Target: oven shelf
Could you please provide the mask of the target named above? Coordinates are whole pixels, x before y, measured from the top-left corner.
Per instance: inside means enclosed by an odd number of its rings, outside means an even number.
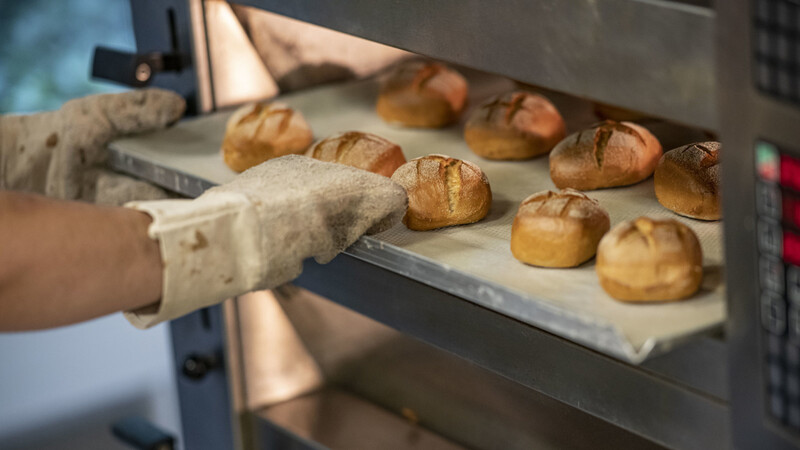
[[[691,5],[712,3],[706,0],[552,0],[504,2],[502,6],[481,0],[442,0],[434,2],[400,2],[393,0],[334,2],[318,0],[236,0],[237,4],[252,6],[321,26],[432,57],[507,76],[523,82],[647,113],[673,121],[713,130],[717,128],[714,35],[714,12],[711,8]]]
[[[597,282],[593,261],[571,270],[532,268],[516,261],[509,251],[510,228],[518,203],[530,193],[552,188],[546,157],[524,162],[500,162],[483,160],[472,153],[463,141],[460,125],[439,131],[402,129],[384,124],[373,111],[378,85],[375,79],[324,87],[283,96],[281,100],[302,111],[318,138],[352,129],[375,133],[401,145],[408,159],[432,153],[441,153],[478,163],[487,174],[495,197],[489,217],[476,224],[425,232],[409,231],[401,224],[379,235],[364,237],[346,251],[348,255],[540,329],[624,361],[638,364],[681,343],[719,329],[725,319],[725,295],[722,276],[721,224],[678,218],[656,202],[651,179],[631,187],[590,192],[609,212],[613,224],[642,215],[677,218],[696,230],[704,250],[705,282],[698,295],[685,302],[648,305],[631,305],[614,301],[604,293]],[[221,112],[179,123],[166,131],[119,140],[112,144],[110,162],[113,168],[144,178],[187,196],[194,197],[210,186],[232,180],[236,175],[223,164],[219,149],[229,112]],[[590,103],[567,96],[547,93],[566,118],[570,132],[597,121]],[[476,105],[491,95],[514,88],[514,84],[507,79],[469,71],[470,105]],[[646,123],[668,148],[703,138],[687,130],[656,123]]]

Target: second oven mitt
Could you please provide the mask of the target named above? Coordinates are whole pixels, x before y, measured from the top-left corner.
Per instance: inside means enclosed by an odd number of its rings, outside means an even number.
[[[383,231],[399,221],[406,209],[407,197],[403,188],[386,177],[339,164],[322,162],[302,156],[292,155],[268,161],[244,172],[230,183],[210,189],[195,200],[166,200],[130,203],[125,206],[148,213],[154,219],[148,231],[151,238],[158,240],[164,268],[161,302],[124,314],[134,326],[145,328],[250,291],[272,288],[292,280],[301,274],[303,259],[314,257],[318,262],[326,263],[364,234]]]
[[[80,200],[118,205],[123,199],[165,197],[164,193],[159,189],[120,175],[112,174],[104,168],[107,156],[106,146],[110,141],[121,136],[155,130],[165,127],[181,118],[186,106],[184,99],[174,92],[153,88],[148,88],[124,93],[92,95],[68,101],[59,110],[25,115],[0,115],[0,189],[7,189],[33,192],[61,199]]]

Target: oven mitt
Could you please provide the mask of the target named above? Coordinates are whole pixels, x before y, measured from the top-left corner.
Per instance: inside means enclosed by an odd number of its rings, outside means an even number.
[[[230,183],[210,189],[194,200],[166,200],[129,203],[125,206],[145,212],[153,218],[148,235],[158,241],[164,268],[161,302],[124,314],[135,327],[145,328],[250,291],[273,288],[300,276],[304,259],[311,257],[324,264],[364,234],[383,231],[399,221],[406,210],[407,198],[403,188],[386,177],[340,164],[328,163],[297,155],[291,155],[271,160],[245,171]]]
[[[69,101],[56,111],[25,115],[0,115],[0,188],[33,192],[57,198],[72,200],[97,201],[108,204],[120,204],[135,197],[143,198],[166,197],[162,190],[121,175],[114,174],[103,167],[107,156],[106,147],[110,141],[123,135],[155,130],[177,121],[185,111],[185,101],[176,93],[159,89],[145,89],[126,93],[93,95]],[[97,190],[105,187],[114,188],[106,191]]]

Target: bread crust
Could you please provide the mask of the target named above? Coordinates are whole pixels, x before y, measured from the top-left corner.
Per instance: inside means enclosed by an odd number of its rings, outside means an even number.
[[[598,247],[596,270],[601,285],[606,292],[615,299],[631,302],[670,301],[687,298],[696,292],[702,280],[702,249],[696,236],[692,230],[681,222],[672,219],[658,220],[641,217],[633,221],[620,223],[604,236]]]
[[[423,231],[449,226],[477,222],[487,215],[491,206],[492,196],[490,186],[485,174],[478,166],[468,161],[464,161],[443,155],[429,155],[408,162],[396,170],[391,179],[405,188],[409,198],[409,207],[402,221],[409,229]]]
[[[506,160],[520,160],[532,158],[548,152],[566,136],[566,128],[563,118],[553,104],[543,96],[523,91],[513,91],[498,96],[485,103],[473,112],[465,126],[464,137],[467,144],[476,154],[487,159]]]
[[[718,142],[710,141],[691,144],[668,151],[661,158],[654,174],[655,193],[658,200],[663,206],[683,216],[704,220],[717,220],[721,219],[720,176],[719,154],[722,145]]]
[[[557,192],[545,191],[531,195],[521,203],[512,226],[510,246],[515,258],[525,263],[537,266],[562,268],[578,266],[595,255],[599,241],[610,228],[609,214],[593,199],[580,192],[570,189]]]
[[[658,140],[645,128],[630,122],[605,121],[582,131],[572,134],[560,142],[550,154],[550,178],[559,189],[570,188],[581,190],[589,190],[636,184],[652,175],[662,153],[662,148]]]
[[[410,127],[433,128],[442,128],[457,121],[466,106],[468,87],[466,80],[458,72],[439,63],[418,61],[410,61],[398,65],[384,83],[379,94],[376,106],[377,113],[386,122]]]
[[[312,142],[313,136],[310,127],[301,113],[280,102],[271,103],[253,103],[242,106],[229,118],[221,148],[224,161],[232,170],[240,172],[270,159],[291,154],[299,154],[304,152]]]
[[[307,156],[323,161],[340,163],[389,177],[393,174],[396,169],[407,162],[400,146],[374,134],[355,131],[348,131],[324,139],[314,144],[307,152]]]

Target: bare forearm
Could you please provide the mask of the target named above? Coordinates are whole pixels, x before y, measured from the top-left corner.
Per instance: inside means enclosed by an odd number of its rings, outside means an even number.
[[[135,309],[158,301],[161,293],[162,267],[158,244],[146,236],[150,217],[143,213],[125,208],[100,207],[83,203],[58,201],[32,195],[0,191],[0,330],[20,330],[52,327],[76,322],[123,310]]]

